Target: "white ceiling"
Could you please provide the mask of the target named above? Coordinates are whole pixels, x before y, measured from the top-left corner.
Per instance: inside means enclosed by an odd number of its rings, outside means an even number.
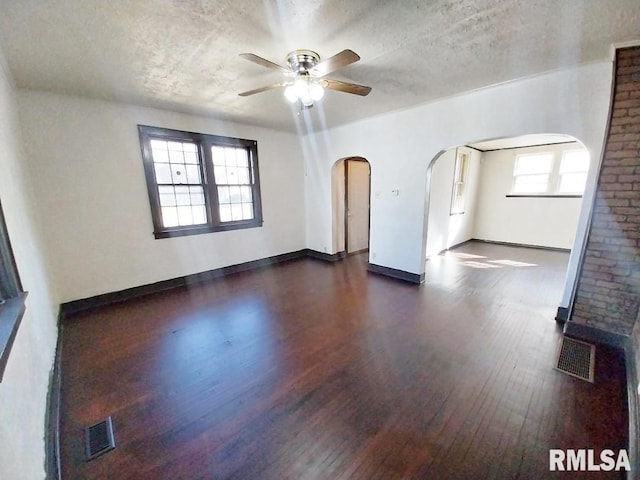
[[[239,53],[252,52],[283,65],[286,52],[303,48],[315,50],[325,59],[348,47],[359,54],[362,60],[337,72],[332,77],[373,87],[368,98],[328,91],[319,108],[311,109],[311,116],[333,126],[490,85],[559,68],[608,59],[611,43],[636,40],[640,35],[640,2],[636,0],[400,0],[392,1],[200,0],[1,0],[0,5],[0,45],[18,87],[129,102],[142,105],[203,114],[294,131],[298,120],[279,89],[244,98],[236,96],[239,92],[280,81],[278,73],[241,59]]]

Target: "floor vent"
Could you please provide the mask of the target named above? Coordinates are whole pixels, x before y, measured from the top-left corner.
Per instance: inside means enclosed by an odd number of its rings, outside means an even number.
[[[571,338],[563,337],[559,351],[556,365],[556,369],[567,374],[592,383],[594,382],[595,345],[584,342]]]
[[[94,425],[90,426],[85,429],[86,449],[87,461],[91,460],[115,448],[115,441],[113,433],[112,418],[109,416],[104,420]]]

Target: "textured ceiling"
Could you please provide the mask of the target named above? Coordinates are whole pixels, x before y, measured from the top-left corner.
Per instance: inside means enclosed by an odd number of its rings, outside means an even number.
[[[636,0],[444,0],[352,1],[153,0],[1,0],[0,5],[0,45],[18,87],[108,99],[187,112],[202,113],[249,123],[294,131],[299,120],[279,89],[244,98],[236,96],[239,92],[280,81],[278,73],[241,59],[239,53],[252,52],[283,65],[286,52],[303,48],[316,50],[324,59],[348,47],[363,59],[330,76],[374,88],[367,98],[331,91],[308,113],[322,124],[333,126],[457,93],[546,71],[607,59],[611,43],[636,40],[640,34],[640,2]]]

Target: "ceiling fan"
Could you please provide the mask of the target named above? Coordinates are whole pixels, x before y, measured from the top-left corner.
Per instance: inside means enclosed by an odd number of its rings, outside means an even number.
[[[244,53],[239,55],[244,59],[277,71],[284,75],[285,79],[281,82],[240,93],[239,96],[245,97],[277,88],[285,88],[284,95],[292,104],[298,102],[302,108],[309,108],[313,106],[313,102],[321,99],[325,88],[356,95],[365,96],[371,92],[371,87],[345,82],[323,77],[335,71],[358,61],[360,57],[351,50],[347,49],[321,62],[320,57],[316,52],[309,50],[295,50],[289,53],[286,58],[287,68],[251,53]]]

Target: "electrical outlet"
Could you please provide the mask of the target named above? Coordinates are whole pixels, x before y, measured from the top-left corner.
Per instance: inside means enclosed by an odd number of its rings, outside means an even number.
[[[371,257],[373,259],[377,258],[376,257],[376,253],[374,252],[372,252]],[[639,386],[639,393],[640,391],[640,384]]]

